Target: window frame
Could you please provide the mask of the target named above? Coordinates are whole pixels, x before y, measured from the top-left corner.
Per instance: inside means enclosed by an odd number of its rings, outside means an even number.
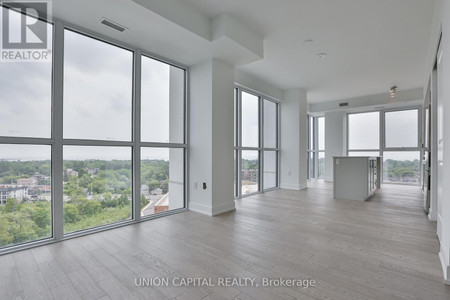
[[[421,105],[411,105],[413,106],[408,106],[382,109],[358,112],[347,113],[346,124],[346,149],[347,149],[346,153],[348,156],[350,152],[379,152],[380,157],[383,157],[384,152],[404,152],[419,151],[419,156],[417,159],[420,161],[423,155],[424,150],[422,146],[422,137],[423,109]],[[386,113],[393,112],[404,111],[408,111],[410,110],[417,110],[417,128],[418,136],[417,147],[386,147]],[[379,149],[349,149],[349,115],[356,114],[365,113],[369,113],[372,112],[379,112]],[[419,182],[413,185],[419,185],[422,181],[423,172],[421,170],[419,173],[420,175]],[[382,161],[381,166],[380,174],[384,174],[384,161]],[[384,176],[380,176],[383,183],[384,183]],[[420,162],[420,168],[423,168],[422,164]],[[387,183],[390,184],[396,184],[394,183]]]
[[[235,107],[235,135],[234,148],[236,160],[235,163],[235,186],[234,195],[237,199],[261,193],[279,189],[280,183],[280,120],[281,116],[280,109],[280,101],[268,96],[239,85],[235,85],[234,90],[235,99],[234,103]],[[258,97],[258,114],[259,118],[258,127],[258,139],[259,143],[258,147],[252,147],[242,146],[242,92]],[[258,172],[258,190],[255,192],[247,194],[242,194],[242,152],[247,150],[254,151],[258,151],[258,161],[259,165]],[[276,147],[265,147],[264,142],[264,101],[269,101],[276,104]],[[274,151],[276,154],[276,186],[270,188],[264,189],[264,151]]]
[[[307,151],[307,180],[309,181],[319,179],[324,179],[324,173],[320,178],[319,171],[319,157],[322,152],[324,155],[324,159],[326,159],[325,150],[326,144],[323,150],[319,150],[319,119],[322,118],[324,119],[324,124],[326,124],[325,116],[316,116],[309,114],[307,116],[307,128],[308,132]],[[313,155],[312,163],[311,167],[311,161],[310,156]],[[313,136],[311,138],[311,129]],[[312,139],[312,145],[310,144]],[[323,130],[325,131],[325,127]]]
[[[52,243],[85,235],[141,222],[181,212],[188,211],[188,202],[189,181],[188,171],[189,161],[189,95],[188,91],[189,73],[188,67],[179,63],[129,44],[73,24],[55,18],[51,20],[41,20],[53,25],[52,40],[51,111],[51,138],[15,137],[0,136],[0,144],[51,145],[51,175],[52,197],[51,209],[52,219],[52,236],[48,238],[7,246],[0,248],[0,254],[10,253],[33,247]],[[66,29],[85,36],[132,52],[133,56],[132,65],[132,78],[131,141],[94,140],[90,139],[64,139],[63,135],[64,69],[64,33]],[[69,233],[64,234],[63,198],[63,176],[54,176],[54,174],[63,174],[63,146],[72,146],[129,147],[131,151],[132,179],[132,219]],[[183,143],[171,143],[141,142],[140,128],[141,82],[141,61],[142,55],[178,68],[184,71]],[[184,189],[183,198],[184,207],[143,217],[140,214],[140,150],[147,147],[160,148],[182,148],[184,153],[183,173]]]

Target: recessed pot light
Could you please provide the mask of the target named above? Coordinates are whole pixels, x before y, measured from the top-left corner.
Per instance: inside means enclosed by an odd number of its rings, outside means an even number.
[[[316,55],[320,58],[323,58],[327,56],[327,53],[323,52],[319,53]]]

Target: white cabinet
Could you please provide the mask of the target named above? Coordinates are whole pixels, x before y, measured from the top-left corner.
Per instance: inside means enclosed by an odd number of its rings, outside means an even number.
[[[380,187],[380,177],[379,170],[381,170],[381,157],[375,157],[361,156],[355,157],[341,156],[333,157],[334,193],[334,198],[343,199],[365,201]]]

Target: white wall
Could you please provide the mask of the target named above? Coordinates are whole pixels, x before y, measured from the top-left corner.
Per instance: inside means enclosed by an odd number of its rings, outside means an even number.
[[[307,100],[307,96],[305,91],[301,89],[292,89],[284,92],[283,101],[281,105],[281,172],[280,188],[299,190],[307,187]]]
[[[189,209],[208,215],[215,215],[235,209],[233,189],[233,174],[234,170],[233,143],[234,129],[233,120],[234,108],[233,104],[234,76],[233,68],[215,59],[211,59],[190,68],[190,152],[189,171],[190,177],[189,200]],[[206,191],[202,187],[203,181],[207,185]],[[194,188],[197,183],[197,189]]]
[[[441,206],[437,208],[440,212],[441,218],[438,222],[438,227],[441,226],[441,242],[439,255],[443,270],[445,283],[450,284],[450,195],[450,185],[446,184],[450,181],[450,118],[444,116],[450,115],[450,105],[448,105],[450,98],[450,85],[447,83],[450,82],[450,0],[441,0],[437,2],[433,27],[431,31],[429,50],[429,55],[427,59],[428,69],[429,72],[427,78],[424,80],[426,84],[432,72],[434,63],[436,59],[437,45],[441,28],[442,28],[442,36],[441,45],[443,52],[440,76],[437,83],[442,82],[439,93],[439,103],[442,99],[443,107],[442,117],[444,131],[442,136],[444,145],[442,161],[443,165],[442,170],[438,176],[442,176],[442,185],[438,188],[442,188],[442,198],[438,200]]]
[[[251,75],[246,73],[239,70],[235,70],[235,83],[241,86],[254,91],[260,94],[282,101],[283,97],[283,91],[275,86],[272,85]]]
[[[347,113],[344,111],[325,112],[325,159],[325,169],[324,180],[328,182],[333,181],[333,156],[341,156],[346,155],[346,119]]]

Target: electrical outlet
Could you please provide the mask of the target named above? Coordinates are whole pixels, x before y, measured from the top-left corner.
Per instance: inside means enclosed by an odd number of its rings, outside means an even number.
[[[207,188],[206,182],[203,182],[203,190],[206,190]]]
[[[194,190],[197,190],[198,188],[198,182],[194,182]]]

